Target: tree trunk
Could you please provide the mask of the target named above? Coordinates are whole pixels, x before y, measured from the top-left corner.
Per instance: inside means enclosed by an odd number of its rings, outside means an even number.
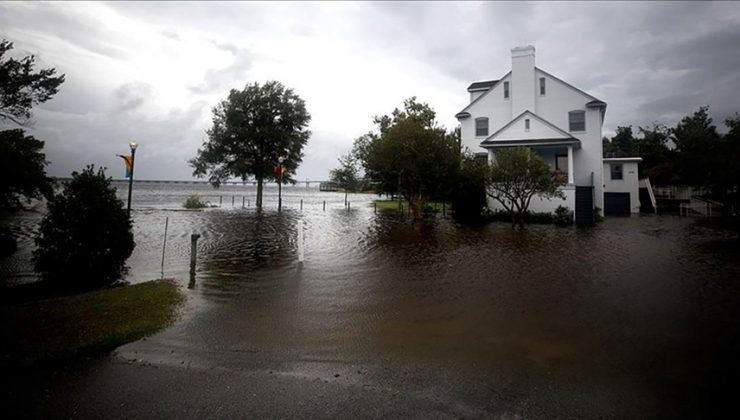
[[[257,194],[255,204],[257,209],[261,209],[262,207],[263,184],[263,179],[260,177],[261,178],[257,178]]]
[[[347,203],[348,191],[345,187],[345,191],[344,204],[346,207]]]

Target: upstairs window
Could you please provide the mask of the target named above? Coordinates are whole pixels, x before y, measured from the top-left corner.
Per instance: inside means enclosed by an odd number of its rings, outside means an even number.
[[[475,120],[475,124],[476,136],[488,136],[489,126],[489,122],[488,118],[482,117],[484,118],[476,118]]]
[[[503,86],[504,92],[504,98],[507,99],[508,99],[510,94],[509,89],[509,82],[507,81],[505,81]]]
[[[581,132],[586,131],[585,124],[585,111],[569,111],[569,131],[574,132]]]
[[[622,164],[610,164],[611,180],[622,180],[623,178],[623,168]]]
[[[525,131],[529,131],[530,129],[530,119],[525,119]]]
[[[544,76],[543,78],[542,76],[539,80],[540,95],[545,95],[546,93],[546,84]]]

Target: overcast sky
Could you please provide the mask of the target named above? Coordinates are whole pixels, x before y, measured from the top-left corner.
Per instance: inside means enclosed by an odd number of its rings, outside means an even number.
[[[353,139],[373,128],[371,116],[388,113],[412,95],[432,105],[440,123],[450,129],[458,125],[454,115],[468,103],[467,86],[473,81],[499,78],[510,69],[510,48],[531,43],[536,47],[536,65],[608,103],[604,132],[607,136],[619,125],[644,125],[659,121],[670,125],[705,104],[718,124],[740,109],[740,2],[585,3],[440,3],[219,3],[173,2],[67,3],[1,2],[0,7],[0,36],[15,43],[14,56],[36,54],[39,63],[67,75],[56,98],[34,109],[34,135],[45,141],[50,175],[66,176],[90,163],[108,167],[115,178],[122,177],[122,162],[114,155],[127,152],[130,139],[138,142],[136,173],[139,179],[191,179],[192,169],[186,164],[207,136],[212,108],[234,88],[243,88],[246,83],[279,80],[304,98],[312,117],[310,138],[297,179],[325,180],[339,155],[350,149]]]

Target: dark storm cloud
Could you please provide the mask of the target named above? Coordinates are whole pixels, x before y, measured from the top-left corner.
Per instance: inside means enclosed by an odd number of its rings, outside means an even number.
[[[146,99],[150,97],[152,93],[152,88],[149,84],[141,82],[132,82],[123,85],[116,89],[113,93],[117,103],[116,111],[121,112],[126,112],[138,108],[144,103]]]
[[[189,86],[190,91],[195,94],[216,93],[226,92],[229,88],[242,87],[247,80],[247,74],[252,65],[252,55],[248,49],[241,49],[229,44],[219,44],[218,48],[231,52],[234,56],[233,62],[225,68],[213,69],[208,69],[204,75],[202,83],[196,86]]]
[[[275,77],[304,91],[315,119],[299,178],[326,178],[329,169],[336,166],[336,157],[350,149],[351,140],[370,128],[346,121],[369,121],[372,115],[398,107],[403,97],[416,95],[436,107],[441,124],[455,126],[454,113],[468,102],[467,85],[473,81],[499,78],[510,69],[510,48],[528,43],[537,46],[537,66],[609,103],[604,128],[605,135],[619,125],[646,125],[656,122],[672,125],[702,105],[710,105],[717,124],[740,109],[740,76],[740,4],[704,2],[625,2],[443,3],[439,2],[325,3],[118,2],[100,4],[0,3],[0,37],[15,39],[18,52],[37,54],[41,63],[67,74],[66,81],[56,98],[36,108],[37,130],[46,142],[53,175],[64,175],[90,161],[118,168],[116,157],[132,138],[141,142],[141,175],[146,178],[189,178],[191,170],[184,161],[195,154],[209,124],[209,110],[231,88],[240,88],[247,82]],[[352,87],[373,86],[359,94],[332,96],[332,89],[340,82]],[[174,58],[185,64],[168,74],[162,70]],[[345,66],[348,60],[360,63],[356,66]],[[298,60],[302,48],[308,53]],[[374,108],[362,107],[372,101]]]

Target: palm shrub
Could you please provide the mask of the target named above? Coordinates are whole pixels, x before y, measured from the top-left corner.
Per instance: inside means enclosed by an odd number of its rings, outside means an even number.
[[[132,224],[121,200],[117,198],[115,189],[111,184],[111,179],[106,177],[103,167],[95,171],[94,165],[90,165],[80,173],[73,172],[71,181],[65,183],[62,192],[53,196],[48,205],[48,211],[41,223],[39,234],[36,240],[37,248],[34,252],[35,268],[42,276],[45,281],[55,282],[58,287],[76,289],[87,289],[109,285],[119,279],[123,271],[126,259],[131,255],[135,245],[133,238]]]

